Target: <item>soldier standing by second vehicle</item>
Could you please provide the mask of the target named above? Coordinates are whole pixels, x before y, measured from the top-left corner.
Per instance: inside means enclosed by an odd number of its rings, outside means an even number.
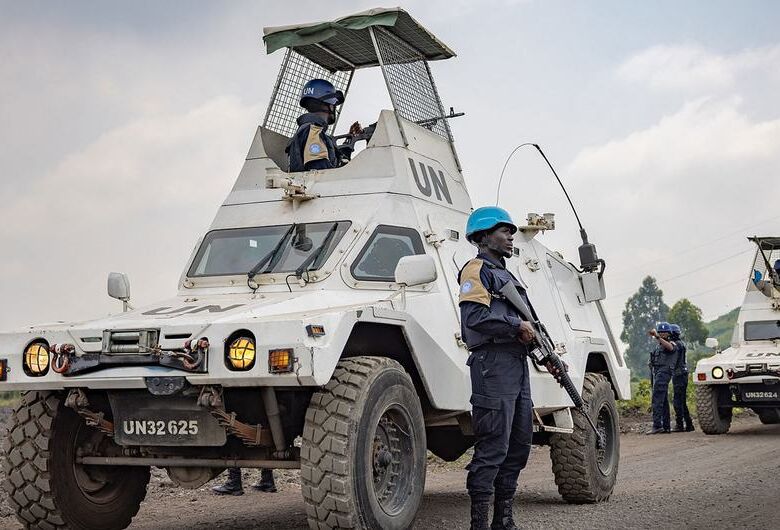
[[[655,329],[651,329],[648,333],[658,341],[656,348],[652,351],[650,363],[652,374],[652,404],[653,424],[652,429],[646,432],[646,434],[670,433],[670,414],[668,398],[668,391],[674,370],[677,365],[678,353],[678,345],[672,341],[672,328],[668,322],[659,322]]]
[[[671,324],[671,338],[677,347],[677,364],[674,370],[672,379],[673,393],[673,404],[675,412],[675,427],[671,432],[691,432],[695,430],[693,423],[687,404],[688,370],[686,355],[687,349],[681,338],[681,329],[679,325],[675,324]]]
[[[470,352],[468,360],[472,384],[473,426],[476,442],[473,458],[468,466],[467,487],[471,500],[471,530],[486,530],[491,495],[495,494],[493,519],[490,529],[516,530],[512,509],[519,474],[528,460],[532,438],[532,404],[527,359],[527,345],[534,340],[534,330],[503,297],[498,291],[510,281],[531,308],[525,290],[518,281],[505,267],[505,259],[513,254],[513,235],[517,229],[506,210],[496,207],[484,207],[476,210],[469,217],[466,229],[466,238],[480,249],[477,257],[468,262],[459,273],[462,336]]]
[[[243,495],[244,493],[242,482],[242,470],[239,468],[228,468],[228,480],[223,484],[212,487],[212,491],[218,495]],[[269,469],[261,469],[261,479],[250,487],[258,491],[273,493],[277,491],[274,478],[273,470]]]

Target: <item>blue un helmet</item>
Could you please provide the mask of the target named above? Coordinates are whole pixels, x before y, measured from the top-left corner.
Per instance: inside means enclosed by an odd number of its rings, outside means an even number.
[[[513,233],[517,231],[517,227],[513,222],[508,212],[500,207],[495,206],[479,207],[471,213],[467,221],[466,230],[466,239],[472,243],[472,236],[476,233],[492,229],[502,224],[510,226]]]
[[[671,333],[675,338],[679,338],[681,334],[681,328],[679,325],[675,324],[670,324],[671,332]]]
[[[777,259],[774,263],[773,267],[776,272],[780,273],[780,259]]]
[[[672,333],[672,325],[667,322],[658,322],[656,325],[656,332],[661,333]]]
[[[344,95],[342,91],[336,89],[333,84],[323,79],[312,79],[304,85],[301,93],[300,106],[305,108],[310,111],[317,111],[311,108],[312,104],[321,103],[334,106],[343,104],[344,100]]]

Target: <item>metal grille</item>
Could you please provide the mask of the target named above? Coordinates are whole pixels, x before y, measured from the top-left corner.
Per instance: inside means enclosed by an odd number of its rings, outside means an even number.
[[[311,79],[324,79],[330,82],[339,90],[343,91],[346,96],[353,73],[352,70],[331,72],[292,50],[288,49],[282,64],[263,124],[263,127],[287,137],[292,137],[298,128],[296,119],[305,112],[299,105],[300,96],[304,84]],[[336,120],[342,109],[338,106]]]
[[[381,28],[371,28],[375,36],[386,80],[396,112],[403,118],[427,128],[451,142],[454,140],[446,119],[442,104],[427,62],[421,53],[391,33]]]

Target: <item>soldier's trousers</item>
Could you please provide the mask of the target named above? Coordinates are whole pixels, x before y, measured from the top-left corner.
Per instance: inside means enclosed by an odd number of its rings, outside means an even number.
[[[672,379],[673,391],[673,403],[675,414],[676,425],[680,427],[693,425],[687,403],[688,371],[679,370],[675,372]]]
[[[668,367],[661,367],[655,366],[653,371],[652,405],[653,429],[662,429],[669,430],[670,426],[670,414],[668,396],[669,385],[672,378],[672,369]]]
[[[487,500],[494,491],[497,498],[508,498],[514,496],[520,471],[525,467],[529,456],[532,438],[532,403],[526,355],[504,351],[474,351],[469,359],[472,387],[472,421],[476,442],[472,462],[467,466],[468,472],[466,485],[469,495],[476,500]]]

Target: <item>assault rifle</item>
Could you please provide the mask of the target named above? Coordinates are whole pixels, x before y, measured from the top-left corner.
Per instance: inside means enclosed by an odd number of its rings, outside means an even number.
[[[556,380],[566,391],[577,409],[588,422],[596,437],[597,447],[602,448],[605,442],[604,437],[599,431],[587,413],[584,401],[577,390],[567,372],[566,366],[554,350],[554,345],[544,325],[536,319],[528,306],[512,283],[507,283],[498,291],[505,297],[508,302],[518,310],[521,316],[533,326],[535,333],[534,343],[530,347],[530,354],[535,363],[553,367],[553,376]]]

